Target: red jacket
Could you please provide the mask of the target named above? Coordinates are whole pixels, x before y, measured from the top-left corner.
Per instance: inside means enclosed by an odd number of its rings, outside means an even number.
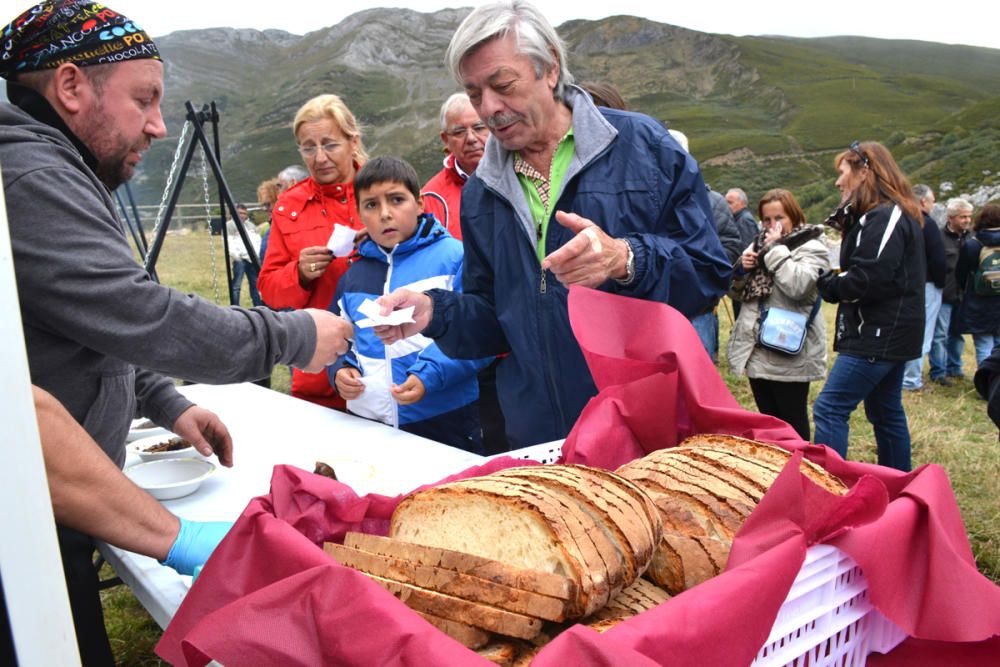
[[[444,161],[444,168],[430,179],[422,189],[425,212],[433,214],[437,219],[448,231],[455,238],[461,240],[462,236],[460,224],[460,208],[461,192],[467,177],[458,171],[454,154],[448,154]]]
[[[308,178],[282,193],[273,208],[268,249],[258,280],[258,288],[265,302],[274,309],[290,308],[294,309],[311,308],[327,310],[335,293],[338,280],[348,268],[347,258],[335,258],[324,273],[305,288],[299,284],[297,264],[300,252],[308,246],[326,246],[336,222],[360,230],[363,226],[358,216],[352,183],[319,186],[312,178]],[[325,370],[319,373],[307,373],[293,368],[292,395],[318,404],[344,409],[345,403],[331,388]]]

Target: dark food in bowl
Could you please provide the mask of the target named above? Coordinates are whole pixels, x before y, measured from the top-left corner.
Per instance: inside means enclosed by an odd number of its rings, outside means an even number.
[[[176,437],[166,441],[149,447],[144,450],[147,453],[161,453],[179,450],[192,447],[192,443],[180,437]]]
[[[328,477],[334,480],[338,480],[336,474],[333,468],[329,465],[321,461],[316,461],[314,472],[316,474]]]

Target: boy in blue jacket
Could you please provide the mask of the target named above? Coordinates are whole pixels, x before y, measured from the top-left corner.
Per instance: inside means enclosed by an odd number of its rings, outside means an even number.
[[[460,291],[463,260],[463,243],[453,238],[433,216],[424,213],[417,173],[406,161],[386,155],[367,162],[355,177],[354,188],[359,214],[369,236],[358,246],[359,257],[340,280],[330,310],[353,324],[356,337],[352,349],[327,369],[331,383],[347,403],[348,412],[385,423],[396,428],[479,454],[482,446],[478,407],[477,373],[493,359],[455,360],[446,356],[432,340],[418,335],[385,347],[359,308],[363,303],[402,287],[419,290],[438,288]]]

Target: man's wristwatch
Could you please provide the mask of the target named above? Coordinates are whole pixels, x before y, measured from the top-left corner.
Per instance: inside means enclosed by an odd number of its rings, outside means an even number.
[[[635,277],[635,255],[630,242],[625,238],[619,239],[626,244],[627,251],[626,266],[626,276],[622,279],[617,279],[617,282],[621,285],[627,285],[631,284]]]

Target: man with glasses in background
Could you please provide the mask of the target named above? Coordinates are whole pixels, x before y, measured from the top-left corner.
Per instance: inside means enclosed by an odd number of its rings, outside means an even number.
[[[442,169],[426,183],[422,190],[425,212],[432,213],[455,238],[462,239],[459,215],[462,188],[481,160],[489,131],[472,106],[467,93],[455,93],[448,98],[441,107],[441,137],[446,155]]]

